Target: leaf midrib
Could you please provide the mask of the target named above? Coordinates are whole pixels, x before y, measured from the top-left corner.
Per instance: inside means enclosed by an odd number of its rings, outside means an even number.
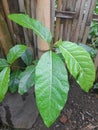
[[[83,69],[79,63],[68,50],[64,47],[63,48],[61,44],[59,47],[66,50],[67,53],[72,57],[73,57],[73,58],[77,63],[81,71],[84,72]],[[65,62],[66,62],[66,61],[65,60]]]
[[[32,26],[32,21],[34,24],[34,19],[32,19],[28,18],[30,19],[29,22],[30,24],[27,23],[22,20],[23,24],[28,24],[28,27],[25,27],[31,29],[37,33],[39,33],[42,38],[44,38],[39,31],[37,31],[36,27],[35,29],[33,24]],[[27,17],[29,16],[27,15],[26,15]]]
[[[50,115],[51,106],[50,108],[51,104],[51,93],[52,89],[51,91],[52,87],[52,52],[50,50],[50,63],[51,61],[50,67],[50,71],[51,69],[50,74],[50,85],[49,98],[49,115]],[[49,117],[50,117],[51,116],[49,116]]]
[[[30,19],[29,22],[30,24],[27,23],[22,20],[22,24],[23,23],[22,25],[17,22],[17,24],[21,25],[22,27],[23,25],[24,24],[28,24],[28,27],[24,25],[25,28],[27,28],[31,29],[35,32],[40,35],[41,38],[45,40],[49,45],[51,41],[50,42],[48,38],[47,41],[44,36],[43,37],[42,33],[40,33],[35,27],[34,29],[34,25],[33,25],[35,21],[35,20],[28,17],[28,15],[26,16]],[[40,22],[39,25],[41,24]],[[25,18],[26,18],[26,17],[25,16]],[[38,22],[38,21],[37,20],[37,22]],[[50,38],[50,35],[49,36]]]

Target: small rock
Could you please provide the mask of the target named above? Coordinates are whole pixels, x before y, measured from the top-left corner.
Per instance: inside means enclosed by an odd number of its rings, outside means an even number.
[[[8,93],[6,96],[6,97],[2,103],[0,103],[0,121],[4,124],[5,124],[14,128],[21,129],[19,128],[24,129],[28,129],[32,127],[36,120],[38,116],[38,111],[36,105],[33,89],[29,89],[31,90],[26,94],[25,94],[22,96],[17,93],[13,94]]]

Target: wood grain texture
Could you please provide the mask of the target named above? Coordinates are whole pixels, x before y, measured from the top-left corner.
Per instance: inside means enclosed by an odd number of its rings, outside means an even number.
[[[63,30],[64,28],[63,33],[63,39],[65,39],[69,41],[71,36],[72,28],[73,19],[66,19],[64,23],[64,27]],[[75,13],[76,0],[69,0],[71,1],[66,1],[66,5],[65,8],[61,9],[67,11],[71,12],[69,11],[74,11]],[[64,3],[63,4],[64,6]]]
[[[93,16],[93,10],[95,6],[96,2],[96,0],[68,0],[70,1],[66,0],[62,0],[61,5],[61,11],[68,11],[69,13],[73,11],[73,12],[77,14],[74,15],[74,17],[69,19],[69,17],[64,17],[61,13],[62,17],[61,18],[57,18],[57,22],[58,20],[60,21],[59,24],[56,22],[56,28],[58,28],[58,32],[57,30],[55,36],[56,41],[58,38],[63,38],[61,39],[75,42],[81,42],[86,43],[87,37],[88,37],[89,29]],[[58,8],[57,10],[59,11]],[[60,17],[60,14],[59,15]]]
[[[98,50],[96,55],[95,62],[95,67],[97,71],[98,67],[97,69],[98,66]]]
[[[15,44],[14,35],[13,37],[14,33],[14,32],[11,21],[8,19],[8,14],[10,14],[9,5],[8,4],[8,0],[2,0],[2,4],[4,11],[5,16],[7,21],[8,28],[12,39],[13,41],[13,45],[15,45]]]
[[[88,35],[89,31],[90,27],[89,29],[92,19],[93,19],[93,11],[95,7],[96,3],[96,0],[92,0],[94,1],[91,1],[91,3],[88,15],[87,19],[86,24],[85,30],[83,36],[82,43],[86,43],[86,42]]]
[[[50,31],[51,26],[50,25],[50,0],[46,0],[48,1],[44,0],[43,1],[41,0],[36,0],[36,19],[37,19],[43,23],[43,25],[45,25]],[[41,39],[42,38],[37,37],[37,41],[39,53],[39,58],[43,52],[49,49],[49,48],[48,44]]]
[[[10,38],[10,34],[6,23],[3,15],[2,16],[2,11],[0,11],[0,48],[2,48],[4,52],[4,53],[6,56],[8,52],[11,47],[13,46],[11,36]],[[0,7],[0,9],[1,9],[1,8]]]
[[[56,42],[59,38],[59,37],[60,31],[59,33],[60,29],[60,25],[61,19],[60,18],[56,18],[56,24],[55,33],[54,42]],[[57,9],[59,12],[62,8],[62,3],[63,1],[62,0],[58,0],[58,4]]]

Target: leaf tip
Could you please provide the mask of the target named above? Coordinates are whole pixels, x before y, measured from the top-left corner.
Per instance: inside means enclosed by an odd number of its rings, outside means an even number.
[[[21,89],[18,89],[18,93],[22,96],[24,93]]]

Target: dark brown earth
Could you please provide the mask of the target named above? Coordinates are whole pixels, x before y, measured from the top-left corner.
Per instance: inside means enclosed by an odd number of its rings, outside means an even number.
[[[79,87],[75,81],[71,77],[70,82],[71,80],[70,89],[68,100],[66,105],[65,106],[65,107],[61,113],[61,114],[55,123],[50,128],[46,128],[40,116],[38,118],[34,126],[30,129],[28,130],[98,130],[98,94],[92,91],[88,93],[83,92]],[[10,128],[5,128],[5,125],[3,128],[2,126],[0,130],[15,130]]]

